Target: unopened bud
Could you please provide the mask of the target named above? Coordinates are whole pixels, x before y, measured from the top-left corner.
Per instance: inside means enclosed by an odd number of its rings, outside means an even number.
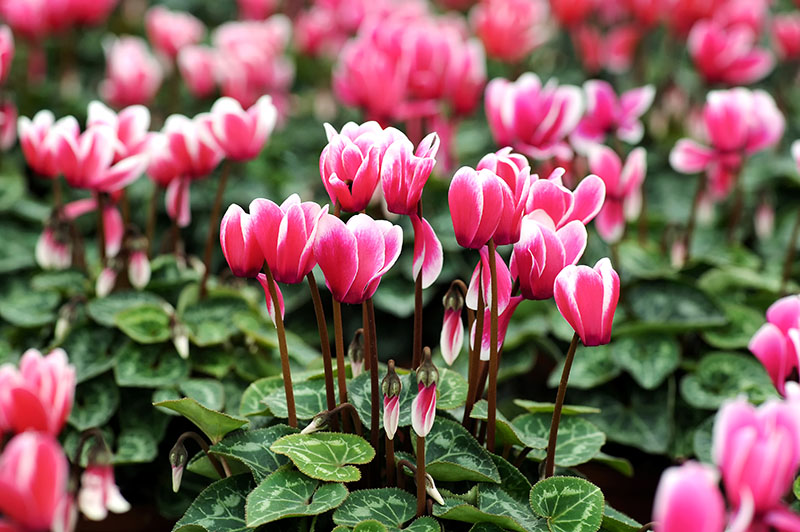
[[[430,474],[426,472],[425,475],[425,484],[426,492],[434,501],[440,505],[445,505],[444,499],[436,487],[433,479]]]
[[[324,429],[329,424],[329,416],[327,411],[318,414],[313,417],[311,421],[301,432],[301,434],[310,434],[318,431]]]
[[[117,275],[117,271],[109,267],[105,267],[101,272],[96,281],[95,293],[98,298],[104,298],[112,291],[116,283]]]
[[[351,363],[351,370],[354,378],[358,376],[363,370],[364,356],[364,337],[363,328],[357,329],[351,342],[348,348],[348,357]]]
[[[464,297],[459,287],[454,284],[452,284],[443,298],[443,305],[445,310],[453,310],[459,312],[461,311],[464,305]]]
[[[395,363],[393,359],[389,359],[387,373],[382,382],[382,392],[385,397],[391,398],[400,395],[402,388],[402,383],[395,370]]]
[[[427,387],[438,382],[439,374],[438,370],[433,363],[430,348],[425,347],[423,351],[423,361],[417,369],[417,378],[418,384],[422,384],[423,386]]]
[[[188,454],[182,442],[179,442],[174,445],[169,454],[169,459],[172,471],[172,487],[174,492],[178,493],[181,483],[183,472],[188,461]]]
[[[184,359],[187,359],[189,355],[189,342],[188,333],[184,325],[173,319],[171,331],[173,343],[180,357]]]
[[[135,251],[131,253],[128,265],[128,274],[129,280],[132,286],[137,289],[143,289],[149,283],[151,275],[151,268],[149,259],[144,251]]]

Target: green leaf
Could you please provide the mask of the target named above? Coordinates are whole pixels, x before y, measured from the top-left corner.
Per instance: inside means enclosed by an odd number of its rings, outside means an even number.
[[[247,495],[253,488],[254,483],[249,475],[238,475],[214,482],[197,496],[182,518],[175,525],[172,532],[244,532],[248,529],[245,522],[245,507]]]
[[[492,459],[498,469],[501,479],[501,483],[503,491],[513,498],[517,499],[523,505],[528,503],[531,485],[527,479],[518,469],[505,459],[497,455],[492,454]]]
[[[552,413],[554,410],[554,403],[538,402],[520,399],[514,399],[514,404],[531,413]],[[588,406],[574,405],[565,405],[562,406],[562,416],[569,415],[594,414],[600,413],[600,410],[596,408]]]
[[[401,528],[403,524],[413,518],[416,512],[416,498],[409,493],[396,488],[383,488],[360,490],[352,492],[341,506],[333,513],[333,520],[337,525],[350,526],[355,526],[366,520],[375,520],[387,527],[396,528]]]
[[[509,444],[524,447],[540,448],[543,449],[547,447],[547,438],[521,430],[505,418],[501,412],[497,411],[496,424],[496,441],[500,444]],[[488,419],[488,402],[482,399],[474,404],[469,417],[484,421]]]
[[[610,344],[615,363],[629,373],[639,385],[646,389],[655,389],[677,368],[680,361],[680,346],[674,337],[665,335],[651,334],[649,335],[638,335],[619,338]]]
[[[17,171],[9,173],[7,170],[0,177],[0,183],[3,183],[0,187],[0,213],[10,209],[20,200],[25,196],[26,188],[26,181],[22,174]]]
[[[206,434],[213,443],[219,442],[226,434],[243,426],[249,423],[248,419],[236,417],[209,409],[200,404],[196,400],[189,398],[185,398],[177,400],[170,400],[154,403],[154,406],[158,406],[170,409],[182,415],[191,421]]]
[[[82,272],[75,270],[61,270],[59,271],[47,271],[41,272],[33,276],[31,280],[31,287],[37,291],[56,291],[65,295],[71,295],[84,292],[87,281],[86,277]]]
[[[547,519],[550,532],[596,532],[602,523],[604,502],[603,494],[598,487],[583,479],[575,477],[552,477],[536,483],[531,491],[530,496],[531,507],[535,513]]]
[[[470,528],[469,532],[503,532],[503,528],[493,523],[487,522],[482,522],[476,524]]]
[[[670,278],[675,277],[675,271],[665,256],[665,254],[655,246],[649,247],[644,246],[633,240],[627,240],[619,243],[618,255],[620,259],[620,270],[623,274],[623,278],[648,279]]]
[[[75,366],[77,383],[80,383],[104,373],[114,365],[118,350],[111,346],[115,333],[111,330],[94,326],[84,326],[72,329],[61,346],[68,354],[70,363]]]
[[[602,527],[604,531],[611,532],[637,532],[641,529],[642,525],[633,519],[605,503],[603,514]]]
[[[793,483],[792,492],[796,499],[800,500],[800,477],[797,477]]]
[[[117,362],[114,368],[116,381],[119,386],[156,388],[154,387],[174,386],[187,378],[189,374],[189,362],[179,357],[171,344],[148,345],[141,345],[129,340],[122,346],[117,354]]]
[[[337,507],[348,497],[348,491],[343,485],[336,483],[321,483],[317,480],[308,477],[297,471],[289,469],[281,469],[271,474],[248,495],[246,507],[246,522],[248,527],[252,528],[288,517],[295,517],[317,515]]]
[[[713,428],[716,416],[712,415],[697,426],[692,437],[692,448],[698,460],[709,464],[713,463],[712,453],[713,439]]]
[[[376,520],[367,520],[361,522],[355,526],[352,530],[354,532],[388,532],[388,529],[382,524]]]
[[[298,429],[291,428],[286,425],[276,425],[268,428],[235,432],[227,436],[221,441],[210,448],[211,453],[233,458],[240,461],[250,469],[256,481],[260,482],[280,467],[289,463],[289,459],[272,451],[270,447],[276,440],[286,435],[297,433]]]
[[[259,379],[252,383],[247,387],[242,395],[239,412],[243,416],[265,415],[270,412],[269,408],[266,404],[266,399],[269,395],[277,390],[283,389],[283,380],[281,376],[275,376]]]
[[[632,462],[624,458],[611,456],[604,452],[600,452],[591,460],[602,463],[618,471],[628,477],[632,477],[634,473]]]
[[[187,307],[180,315],[180,320],[187,328],[192,342],[199,346],[209,346],[223,343],[239,331],[232,317],[238,312],[248,310],[246,302],[238,297],[223,296],[205,299]]]
[[[338,482],[354,482],[361,478],[360,471],[354,466],[348,464],[365,464],[372,460],[375,455],[375,451],[367,441],[357,435],[334,433],[315,433],[313,434],[294,434],[285,436],[275,441],[270,448],[273,452],[288,456],[299,470],[309,476],[318,480]]]
[[[605,434],[594,424],[579,417],[570,416],[561,418],[556,443],[555,464],[564,467],[572,467],[589,461],[599,453],[606,440]],[[547,441],[549,436],[552,414],[541,413],[539,414],[523,414],[515,418],[512,423],[522,432],[529,434],[533,437],[537,436]],[[532,458],[543,460],[547,454],[544,448],[535,449],[528,455]]]
[[[186,396],[194,399],[202,405],[211,410],[223,410],[225,396],[224,387],[220,381],[212,379],[189,379],[182,382],[178,385],[179,390]]]
[[[34,328],[54,323],[57,317],[56,309],[61,299],[60,293],[53,291],[47,291],[39,292],[18,286],[0,299],[0,316],[10,324],[25,328]]]
[[[158,442],[149,430],[141,428],[125,429],[118,435],[116,443],[117,448],[113,460],[114,464],[148,463],[154,461],[158,455]]]
[[[407,526],[404,530],[408,532],[441,532],[441,526],[433,517],[425,516],[414,520],[411,524]]]
[[[588,389],[593,388],[611,380],[620,374],[621,369],[614,360],[611,344],[597,346],[587,347],[580,345],[577,349],[569,378],[569,386],[576,389]],[[564,365],[563,359],[553,370],[548,379],[548,387],[558,387]]]
[[[34,251],[38,236],[41,231],[41,226],[37,224],[40,229],[34,230],[32,226],[14,222],[5,221],[0,222],[0,232],[3,236],[3,246],[0,246],[0,274],[6,274],[36,266]]]
[[[772,397],[776,397],[776,392],[772,383],[760,362],[753,356],[734,353],[716,352],[704,356],[693,373],[683,377],[680,384],[681,397],[694,408],[717,410],[723,402],[743,394],[753,403],[759,404]]]
[[[640,321],[618,327],[615,333],[621,335],[625,332],[640,331],[672,331],[701,330],[726,324],[726,318],[713,302],[701,291],[689,285],[677,282],[665,281],[649,281],[637,284],[627,289],[626,298],[629,302],[634,315]]]
[[[445,497],[445,505],[434,505],[433,510],[434,516],[444,519],[459,521],[469,523],[490,523],[495,524],[503,528],[521,532],[547,532],[547,527],[544,520],[537,518],[530,509],[529,504],[524,504],[512,497],[497,486],[482,484],[478,489],[478,505],[475,506],[458,498],[450,497]]]
[[[95,427],[100,427],[104,425],[111,419],[119,404],[119,391],[110,376],[106,375],[85,382],[77,386],[75,394],[75,400],[69,418],[69,424],[80,431]]]
[[[223,348],[200,348],[192,350],[191,357],[193,370],[213,377],[220,380],[228,374],[233,364],[231,357]]]
[[[233,317],[233,321],[237,328],[251,340],[275,350],[279,349],[276,330],[269,319],[252,311],[236,313]],[[321,357],[320,351],[310,346],[297,335],[287,330],[286,335],[287,348],[289,357],[303,366],[307,366]]]
[[[327,410],[325,383],[324,379],[314,379],[294,383],[293,388],[295,405],[297,418],[301,420],[309,420],[322,411]],[[288,411],[282,379],[281,386],[268,395],[263,401],[275,417],[288,418]],[[334,381],[334,393],[338,398],[338,384]]]
[[[703,339],[712,346],[718,349],[738,349],[747,347],[751,339],[764,321],[762,313],[748,306],[730,303],[722,305],[729,324],[721,328],[706,330],[702,332]]]
[[[153,304],[145,304],[123,310],[114,314],[114,323],[127,335],[138,343],[148,344],[164,342],[170,338],[170,318],[162,306]]]
[[[95,299],[89,302],[87,306],[87,312],[91,318],[98,323],[107,327],[115,327],[114,318],[117,313],[124,310],[146,304],[160,305],[165,302],[162,298],[150,292],[145,292],[133,291],[131,292],[119,292],[113,293],[104,298]]]
[[[490,455],[461,424],[441,417],[437,417],[431,430],[425,439],[425,448],[426,470],[435,480],[448,481],[470,480],[474,481],[499,483],[501,479],[497,468],[494,464]],[[412,444],[416,452],[416,438],[412,438]]]
[[[466,380],[458,373],[454,371],[443,368],[438,371],[440,371],[439,380],[437,384],[437,398],[436,409],[447,410],[458,408],[464,405],[466,402],[468,387]],[[416,390],[416,385],[411,389]]]

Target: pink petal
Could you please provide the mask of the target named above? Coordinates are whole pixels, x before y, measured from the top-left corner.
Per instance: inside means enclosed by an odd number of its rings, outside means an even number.
[[[274,302],[271,296],[269,285],[267,279],[266,274],[260,272],[256,277],[264,290],[265,296],[265,300],[268,313],[274,325],[276,325],[276,317],[275,313]],[[273,279],[273,282],[280,308],[281,318],[283,318],[285,314],[284,301],[281,290],[277,283]]]
[[[594,175],[588,175],[579,183],[573,194],[574,202],[571,209],[567,214],[567,220],[579,220],[586,224],[595,217],[602,207],[606,193],[606,188],[602,179]]]
[[[125,230],[124,223],[121,215],[118,209],[113,206],[107,206],[104,210],[103,215],[105,239],[106,253],[108,257],[115,257],[120,250]]]
[[[419,383],[419,390],[412,403],[412,427],[414,431],[418,436],[425,437],[430,431],[435,420],[436,408],[436,384],[433,383],[426,387],[421,383]]]
[[[625,221],[622,202],[608,198],[595,221],[595,226],[599,234],[604,241],[608,243],[615,243],[619,241],[624,233],[625,225]]]
[[[262,253],[271,269],[277,270],[278,259],[277,252],[279,244],[278,237],[282,220],[284,215],[283,209],[268,199],[258,198],[250,203],[249,208],[252,230],[257,240]],[[296,196],[292,195],[287,201]],[[299,203],[299,196],[297,200]]]
[[[592,173],[597,175],[602,179],[605,184],[608,195],[616,197],[623,195],[621,175],[622,163],[615,151],[606,146],[600,145],[589,151],[589,167]]]
[[[170,182],[167,186],[165,198],[167,212],[170,218],[174,220],[177,218],[178,227],[187,227],[191,221],[189,178],[177,178]]]
[[[766,315],[767,321],[777,326],[785,334],[792,328],[800,328],[800,296],[795,295],[784,297],[774,302],[768,309]]]
[[[713,157],[713,151],[709,148],[689,139],[680,139],[670,153],[669,161],[672,168],[681,173],[690,174],[700,172],[707,168]]]
[[[358,244],[355,237],[343,222],[333,215],[326,214],[320,220],[314,245],[314,256],[325,277],[326,283],[334,298],[341,302],[348,292],[358,272]]]
[[[399,394],[390,398],[384,396],[384,428],[387,436],[391,441],[395,434],[399,424],[399,415],[400,411],[399,406]]]
[[[445,309],[445,312],[442,329],[440,336],[440,346],[442,355],[446,363],[451,366],[460,353],[463,345],[464,330],[464,326],[461,319],[461,312],[454,309]]]
[[[654,505],[653,518],[658,524],[656,529],[660,532],[723,532],[725,524],[725,507],[723,498],[717,486],[718,478],[712,467],[694,462],[688,462],[682,466],[668,468],[663,474],[657,490]]]
[[[564,261],[565,265],[569,265],[576,264],[583,254],[587,244],[588,235],[584,224],[577,220],[573,220],[555,232],[564,249]]]
[[[415,215],[410,216],[414,232],[414,255],[412,267],[412,275],[415,280],[418,275],[422,274],[422,289],[430,287],[436,280],[441,272],[443,264],[443,254],[442,245],[428,221]]]

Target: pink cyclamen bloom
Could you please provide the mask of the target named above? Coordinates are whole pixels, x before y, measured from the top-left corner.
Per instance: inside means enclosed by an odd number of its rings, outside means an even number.
[[[426,386],[423,382],[418,382],[418,393],[412,401],[412,427],[417,436],[424,437],[431,431],[435,419],[436,409],[436,383],[435,381]]]
[[[441,272],[443,265],[443,251],[441,243],[429,222],[425,219],[412,214],[410,218],[414,232],[414,253],[412,265],[412,278],[416,281],[418,276],[422,275],[421,284],[423,289],[430,287],[436,280]]]
[[[464,326],[461,319],[462,310],[464,303],[464,299],[459,289],[452,287],[445,296],[443,301],[445,310],[442,330],[440,336],[440,347],[442,356],[447,364],[451,366],[460,353],[463,345],[464,333]]]
[[[261,20],[265,19],[274,13],[278,4],[277,0],[237,0],[237,4],[240,18],[247,20]]]
[[[738,25],[726,28],[714,20],[702,20],[693,26],[688,39],[689,53],[696,67],[707,83],[724,83],[736,85],[753,83],[762,79],[771,71],[774,65],[774,59],[768,50],[757,47],[757,36],[749,27]]]
[[[243,161],[255,159],[266,143],[275,126],[277,119],[277,111],[270,96],[266,95],[258,99],[256,103],[245,111],[237,101],[231,98],[223,97],[217,100],[211,108],[212,124],[212,129],[214,136],[227,158],[238,161]]]
[[[545,0],[482,0],[470,11],[470,22],[476,34],[482,42],[488,56],[499,60],[513,63],[521,60],[550,37],[548,25],[548,6]]]
[[[125,36],[110,40],[105,43],[106,59],[106,77],[100,84],[99,91],[104,100],[117,107],[123,107],[136,104],[147,104],[151,102],[160,87],[163,76],[163,70],[156,58],[150,53],[144,40],[138,37]]]
[[[479,289],[486,309],[490,309],[492,303],[491,292],[491,281],[488,246],[484,246],[480,251],[480,259],[473,272],[468,288],[465,300],[467,307],[473,310],[478,310]],[[508,306],[512,289],[512,281],[509,269],[502,257],[495,250],[495,260],[498,301],[497,306],[500,313]]]
[[[232,272],[238,277],[254,277],[258,275],[264,263],[264,256],[255,234],[256,228],[253,217],[244,212],[240,206],[232,203],[228,208],[221,221],[220,234],[220,241],[223,253]]]
[[[739,88],[709,92],[703,111],[703,123],[710,147],[689,139],[680,139],[670,153],[670,164],[676,171],[687,174],[705,171],[709,180],[709,190],[716,199],[726,196],[734,184],[745,157],[757,152],[777,145],[783,135],[785,120],[772,97],[762,90],[751,91],[745,88]]]
[[[274,302],[272,298],[267,277],[265,273],[259,273],[256,277],[264,291],[267,310],[269,316],[273,324],[277,326]],[[285,309],[283,296],[278,284],[273,279],[273,284],[278,301],[281,317],[283,319],[285,315]]]
[[[605,146],[597,146],[590,151],[589,158],[589,166],[592,173],[598,175],[604,182],[606,186],[606,197],[602,208],[594,222],[600,236],[607,242],[612,243],[619,241],[623,234],[626,220],[635,220],[640,213],[642,200],[641,189],[646,175],[646,150],[640,146],[629,153],[624,165],[614,150]]]
[[[563,168],[556,168],[547,179],[540,179],[532,182],[531,191],[525,209],[525,213],[534,213],[538,211],[550,218],[555,228],[560,229],[573,220],[578,220],[586,226],[600,211],[604,203],[606,194],[605,184],[601,178],[595,175],[590,175],[583,178],[573,192],[562,184]]]
[[[3,24],[0,28],[0,84],[3,84],[7,79],[11,66],[15,49],[13,35],[10,28]]]
[[[209,96],[215,91],[217,83],[217,74],[219,57],[217,49],[206,46],[199,45],[195,46],[187,46],[181,49],[177,57],[177,64],[182,78],[191,93],[198,98],[204,98]]]
[[[779,57],[786,61],[791,61],[800,59],[800,12],[792,12],[794,13],[778,14],[773,17],[772,24],[772,32],[774,36],[774,41]]]
[[[751,405],[743,398],[726,403],[719,411],[714,426],[712,456],[721,471],[728,501],[743,514],[758,518],[762,514],[782,506],[782,497],[791,489],[792,481],[800,463],[800,421],[794,401],[782,402],[775,400],[768,401],[757,408]]]
[[[585,346],[594,346],[610,343],[612,324],[619,297],[620,281],[608,258],[603,258],[597,262],[593,268],[582,265],[567,265],[556,278],[554,285],[554,297],[560,313],[580,337]]]
[[[576,264],[585,251],[587,240],[586,227],[579,221],[575,219],[556,231],[550,219],[533,213],[523,218],[521,237],[519,241],[514,247],[510,265],[511,278],[518,279],[522,296],[527,299],[537,300],[553,298],[555,278],[567,266]]]
[[[399,416],[400,412],[399,405],[399,394],[392,397],[384,396],[383,404],[384,406],[384,414],[383,418],[384,422],[384,428],[388,439],[393,439],[399,424]]]
[[[519,303],[525,299],[521,296],[514,296],[509,299],[508,305],[499,313],[498,318],[497,353],[501,350],[504,342],[510,320]],[[480,361],[490,361],[491,339],[491,328],[490,324],[491,316],[490,308],[487,307],[484,312],[484,326],[481,338]],[[474,347],[476,336],[477,320],[474,320],[470,334],[470,347]]]
[[[174,60],[178,53],[183,47],[196,44],[202,40],[205,33],[205,25],[198,19],[189,13],[178,11],[172,11],[162,6],[155,6],[148,9],[145,15],[145,29],[148,39],[154,48],[169,58]]]
[[[77,139],[80,133],[78,124],[74,117],[64,117],[56,122],[53,113],[48,110],[41,110],[35,114],[32,120],[23,116],[18,118],[18,135],[23,154],[29,167],[40,177],[51,179],[57,176],[60,172],[57,155],[59,144],[58,140],[63,133]]]
[[[35,349],[28,349],[20,359],[19,370],[11,376],[8,369],[5,370],[7,378],[5,384],[0,391],[0,409],[9,428],[16,432],[34,430],[47,433],[54,436],[59,434],[69,416],[73,403],[75,388],[75,368],[69,364],[66,353],[58,347],[45,356]]]
[[[343,210],[349,212],[358,212],[366,208],[379,182],[381,173],[381,161],[393,138],[383,130],[377,122],[371,121],[360,125],[350,122],[343,127],[339,134],[326,122],[325,127],[328,143],[321,153],[319,166],[323,184],[332,202],[338,202]]]
[[[49,530],[56,524],[58,510],[67,496],[68,462],[60,445],[53,435],[32,431],[28,431],[14,436],[8,443],[0,456],[0,512],[21,528],[11,530]]]
[[[470,39],[461,47],[460,52],[451,56],[452,69],[445,80],[446,86],[446,96],[452,106],[453,116],[457,118],[470,115],[480,103],[486,83],[486,59],[483,47],[477,39]]]
[[[431,133],[422,140],[415,151],[412,143],[401,131],[390,128],[385,131],[394,139],[385,152],[381,163],[380,174],[381,185],[388,211],[393,213],[410,215],[417,213],[423,190],[436,162],[435,158],[439,148],[440,139],[436,133]]]
[[[150,124],[150,112],[148,108],[141,105],[132,105],[116,113],[100,101],[91,101],[88,107],[87,127],[104,124],[110,127],[115,131],[118,142],[115,149],[114,162],[118,162],[125,158],[148,152],[155,134],[148,132]]]
[[[587,102],[586,112],[571,137],[573,144],[579,152],[586,153],[591,145],[604,143],[608,135],[613,135],[630,144],[638,144],[643,135],[644,128],[640,120],[641,116],[651,107],[655,94],[655,87],[649,85],[629,90],[617,96],[611,84],[602,80],[589,80],[584,85]]]
[[[194,179],[206,177],[214,170],[224,157],[224,153],[215,139],[212,129],[213,118],[210,113],[201,113],[191,119],[179,114],[170,115],[166,120],[162,131],[166,137],[169,149],[182,171],[181,174]]]
[[[795,295],[782,298],[773,303],[766,312],[767,322],[759,328],[750,341],[748,347],[763,365],[776,388],[781,394],[785,395],[785,383],[794,370],[798,368],[798,358],[800,354],[800,296]]]
[[[115,481],[113,466],[107,465],[93,464],[86,468],[81,477],[81,486],[77,500],[81,512],[88,520],[99,521],[106,519],[109,511],[116,513],[124,513],[130,510],[130,504],[122,495]]]
[[[13,102],[9,101],[0,105],[0,150],[7,151],[16,143],[17,123],[17,108]]]
[[[505,183],[492,171],[487,169],[477,170],[465,166],[458,170],[451,181],[448,193],[448,201],[457,243],[463,247],[475,249],[480,249],[492,238],[500,222],[504,207],[504,191]]]
[[[559,85],[553,79],[543,86],[537,74],[525,73],[515,83],[498,77],[486,86],[486,112],[489,125],[496,143],[502,146],[509,145],[535,159],[540,160],[556,157],[569,160],[572,156],[572,151],[565,139],[574,129],[580,120],[583,109],[583,100],[580,88],[570,85]]]
[[[690,461],[679,467],[669,467],[662,475],[656,492],[653,511],[653,519],[655,523],[654,532],[723,532],[725,525],[725,504],[718,486],[719,476],[712,466]]]
[[[252,201],[249,205],[251,230],[261,251],[262,259],[265,259],[276,281],[291,284],[300,283],[316,264],[314,246],[321,219],[327,215],[328,206],[322,207],[313,202],[301,202],[298,194],[292,194],[279,206],[269,200],[260,198]]]
[[[121,214],[114,204],[107,204],[104,209],[103,214],[103,218],[105,229],[105,243],[107,256],[111,257],[116,256],[121,247],[125,229]],[[65,220],[70,221],[74,221],[79,217],[97,210],[97,201],[96,197],[92,197],[73,201],[64,205],[62,213]]]
[[[326,214],[320,219],[314,246],[314,256],[325,276],[326,285],[334,298],[341,303],[360,304],[373,296],[383,276],[398,259],[402,245],[402,228],[384,220],[374,220],[366,214],[354,215],[346,224],[333,215]]]
[[[171,220],[176,220],[179,227],[187,227],[191,222],[190,195],[190,180],[185,177],[180,177],[172,181],[167,185],[165,197],[165,203],[167,214]]]
[[[167,187],[170,183],[184,175],[184,167],[170,149],[169,144],[169,140],[165,134],[159,132],[154,134],[149,144],[149,159],[146,173],[159,187]]]
[[[498,245],[512,244],[519,240],[521,222],[527,202],[529,198],[532,184],[539,176],[530,176],[530,166],[523,155],[512,152],[511,147],[506,147],[493,154],[488,154],[481,159],[476,167],[478,171],[486,169],[491,171],[501,178],[505,185],[503,189],[503,206],[500,220],[493,236],[494,241]]]

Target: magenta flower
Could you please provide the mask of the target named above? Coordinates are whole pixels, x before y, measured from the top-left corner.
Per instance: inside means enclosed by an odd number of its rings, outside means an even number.
[[[71,240],[68,225],[55,222],[45,227],[38,239],[35,248],[35,256],[37,264],[42,268],[46,270],[63,270],[69,268],[72,263],[72,255]]]
[[[414,232],[414,253],[412,265],[412,276],[415,281],[418,276],[422,275],[422,289],[430,287],[436,280],[441,272],[443,264],[443,252],[442,245],[429,222],[423,218],[410,214],[410,218]]]
[[[67,354],[59,347],[44,357],[38,350],[30,349],[25,352],[20,360],[18,371],[10,365],[5,365],[0,368],[0,380],[3,384],[0,388],[0,417],[5,420],[7,427],[16,433],[31,430],[39,431],[55,436],[59,434],[69,416],[73,403],[75,388],[75,368],[68,363]]]
[[[15,45],[13,35],[10,28],[3,24],[0,28],[0,84],[3,84],[7,79],[11,66],[15,49]]]
[[[439,136],[435,133],[431,133],[422,140],[414,152],[414,146],[403,133],[390,127],[387,131],[394,139],[385,151],[381,165],[380,174],[380,181],[388,211],[393,213],[411,215],[417,213],[417,206],[421,199],[423,189],[431,173],[436,162],[435,158],[439,147]]]
[[[263,273],[259,273],[256,277],[264,291],[267,310],[269,316],[273,324],[276,325],[276,317],[274,304],[269,287],[269,284],[266,275]],[[278,299],[281,317],[283,319],[285,315],[285,308],[282,293],[276,281],[273,281],[276,294]]]
[[[343,210],[349,212],[358,212],[366,208],[375,191],[381,177],[381,162],[392,139],[380,126],[377,122],[369,122],[359,125],[349,121],[342,129],[341,133],[337,133],[329,124],[325,125],[328,140],[328,144],[321,153],[319,167],[324,186],[332,202],[338,202]]]
[[[118,142],[115,148],[114,162],[133,156],[148,153],[155,134],[148,131],[151,119],[149,109],[141,105],[132,105],[122,110],[118,114],[101,102],[97,101],[91,101],[88,107],[87,127],[103,124],[109,126],[115,133]]]
[[[187,227],[191,222],[190,195],[189,178],[183,177],[171,180],[167,187],[165,197],[166,210],[170,219],[175,220],[179,227]]]
[[[526,216],[523,220],[521,238],[514,247],[510,265],[510,273],[513,278],[518,279],[521,293],[524,298],[537,300],[553,298],[555,278],[567,266],[576,264],[583,254],[587,241],[587,233],[584,225],[575,219],[556,231],[549,218],[535,215]]]
[[[279,206],[269,200],[259,198],[250,203],[251,230],[276,281],[291,284],[300,283],[316,264],[314,253],[314,244],[321,220],[327,213],[327,206],[321,208],[315,202],[301,202],[298,194],[293,194]]]
[[[593,268],[582,265],[577,266],[573,265],[566,266],[557,276],[554,285],[554,297],[560,313],[580,337],[585,346],[594,346],[610,343],[612,324],[619,297],[620,281],[608,258],[603,258],[597,262]]]
[[[17,127],[18,113],[16,105],[11,100],[0,104],[0,151],[7,151],[15,144],[17,137]]]
[[[11,530],[49,530],[58,523],[57,512],[67,496],[68,463],[60,444],[51,434],[29,431],[14,436],[8,443],[0,456],[0,512],[12,521]],[[0,530],[5,524],[0,521]]]
[[[608,135],[613,135],[630,144],[638,144],[645,130],[639,118],[651,107],[655,94],[655,89],[651,84],[627,91],[618,96],[610,83],[602,80],[588,80],[583,87],[587,100],[587,106],[585,114],[571,136],[571,141],[581,153],[586,152],[592,145],[604,143]]]
[[[485,169],[477,171],[466,166],[459,169],[455,174],[450,184],[448,195],[448,201],[457,243],[465,248],[480,249],[492,238],[500,221],[504,206],[503,199],[503,192],[504,182],[492,171]]]
[[[689,53],[696,67],[707,83],[725,83],[733,85],[751,84],[764,78],[774,67],[774,59],[768,50],[757,47],[758,36],[752,29],[740,24],[726,27],[716,20],[701,20],[692,27],[688,40]]]
[[[476,4],[470,13],[470,22],[485,48],[488,56],[501,61],[514,63],[523,59],[532,51],[546,41],[552,33],[548,27],[548,6],[545,0],[490,0]]]
[[[488,169],[501,178],[506,185],[503,189],[503,207],[501,217],[493,237],[496,244],[501,245],[512,244],[519,240],[521,220],[530,194],[532,184],[538,176],[531,176],[528,162],[523,155],[512,152],[511,147],[506,147],[493,154],[488,154],[479,161],[476,170]]]
[[[193,178],[200,178],[208,176],[222,160],[224,153],[214,137],[212,130],[213,116],[208,113],[201,113],[190,119],[185,116],[176,114],[168,117],[162,130],[167,139],[168,146],[178,166],[182,170],[181,175]]]
[[[136,104],[147,104],[151,102],[160,87],[163,76],[163,69],[157,60],[150,52],[145,41],[138,37],[125,36],[118,38],[113,38],[104,43],[106,58],[106,77],[100,84],[99,91],[103,99],[116,107],[123,107]]]
[[[402,383],[395,371],[394,366],[394,360],[390,359],[388,365],[388,371],[381,384],[381,388],[384,396],[383,402],[384,408],[383,422],[387,438],[392,440],[398,428],[400,411],[399,406],[399,396],[402,389]]]
[[[572,150],[566,142],[566,138],[578,124],[583,110],[582,95],[579,88],[571,85],[558,85],[554,79],[543,86],[538,76],[532,73],[525,73],[515,83],[498,77],[487,85],[485,96],[487,119],[496,143],[501,146],[509,145],[535,159],[542,160],[554,157],[569,160],[572,156]]]
[[[78,124],[74,117],[68,116],[56,122],[53,113],[48,110],[41,110],[35,114],[32,120],[24,116],[18,118],[18,135],[23,154],[27,163],[39,176],[52,179],[60,173],[57,155],[59,144],[58,140],[61,135],[68,135],[73,138],[77,138],[80,133]]]
[[[107,517],[109,511],[116,513],[124,513],[130,510],[130,505],[122,495],[115,481],[113,468],[110,464],[106,465],[94,464],[88,466],[81,476],[81,486],[77,500],[81,512],[88,520],[101,521]]]
[[[798,355],[800,355],[800,296],[787,296],[776,301],[768,309],[766,314],[767,322],[754,335],[750,341],[748,348],[761,362],[779,392],[785,396],[785,382],[798,366]]]
[[[723,532],[725,525],[725,504],[718,486],[719,476],[712,466],[690,461],[679,467],[670,467],[663,473],[656,492],[653,513],[655,524],[655,532]]]
[[[597,146],[590,151],[589,158],[589,166],[592,173],[597,175],[605,182],[606,192],[606,197],[602,208],[594,222],[600,236],[608,243],[617,242],[623,235],[626,220],[635,220],[640,213],[642,200],[641,191],[646,172],[646,152],[644,148],[639,147],[630,152],[623,167],[621,160],[614,150],[605,146]]]
[[[464,326],[461,319],[462,309],[464,305],[464,298],[460,290],[454,286],[451,287],[443,298],[444,314],[443,324],[440,336],[440,347],[442,356],[447,364],[451,366],[460,353],[463,345],[464,333]]]
[[[374,220],[366,214],[354,215],[346,224],[334,216],[325,214],[320,220],[314,245],[314,256],[325,276],[326,285],[334,298],[341,303],[360,304],[373,296],[379,285],[382,277],[391,267],[399,256],[402,245],[402,228],[384,220]]]
[[[436,388],[439,376],[439,372],[432,362],[431,357],[430,350],[425,349],[423,361],[417,369],[416,374],[418,385],[418,393],[412,401],[412,428],[417,435],[424,438],[431,431],[436,415]]]
[[[575,190],[571,191],[562,184],[561,178],[564,173],[564,168],[556,168],[547,179],[540,179],[533,181],[525,209],[525,213],[534,213],[538,211],[550,218],[555,228],[559,229],[572,221],[577,220],[586,225],[599,213],[605,200],[606,190],[605,183],[597,175],[590,175],[581,180]]]
[[[180,11],[171,11],[162,6],[153,6],[145,14],[145,29],[148,39],[155,49],[168,58],[174,60],[180,50],[185,47],[202,41],[206,30],[204,24],[198,19],[189,13]]]
[[[478,307],[478,291],[481,291],[485,307],[489,309],[492,303],[491,292],[491,282],[488,247],[484,246],[480,251],[480,260],[474,269],[469,285],[465,301],[468,308],[476,311]],[[495,259],[498,300],[497,307],[500,314],[508,305],[511,297],[512,279],[508,267],[500,254],[495,250]]]
[[[183,80],[190,92],[197,98],[204,98],[209,96],[216,90],[218,63],[220,59],[217,50],[207,46],[197,45],[182,47],[177,57],[177,65]]]
[[[774,36],[775,47],[780,58],[785,61],[791,61],[800,59],[800,13],[796,11],[791,13],[775,14],[772,20],[772,32]]]
[[[524,299],[522,296],[514,296],[509,298],[508,304],[499,312],[498,319],[497,349],[499,353],[502,348],[510,320],[519,303]],[[484,312],[484,325],[481,338],[480,360],[485,361],[490,361],[491,341],[491,330],[490,326],[491,314],[491,309],[487,306]],[[474,347],[476,336],[477,320],[474,320],[470,334],[470,346]]]
[[[239,277],[255,277],[260,273],[265,259],[255,233],[255,225],[252,217],[246,213],[237,204],[231,204],[222,219],[220,230],[220,242],[223,253],[232,272]]]
[[[212,131],[217,142],[228,158],[238,161],[252,160],[257,157],[259,153],[266,143],[275,126],[277,119],[277,111],[270,97],[265,95],[260,98],[255,104],[245,111],[237,101],[231,98],[223,97],[217,100],[211,108],[212,124]]]

